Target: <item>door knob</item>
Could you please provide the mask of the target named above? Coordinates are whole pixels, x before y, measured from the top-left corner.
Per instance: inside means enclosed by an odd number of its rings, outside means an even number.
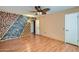
[[[66,31],[69,31],[67,28]]]

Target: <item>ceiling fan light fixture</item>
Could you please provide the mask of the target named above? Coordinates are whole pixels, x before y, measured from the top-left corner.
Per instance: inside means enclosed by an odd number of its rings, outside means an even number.
[[[47,8],[43,8],[45,9],[41,8],[41,6],[35,6],[34,9],[36,10],[32,11],[35,15],[43,15],[47,14],[47,12],[51,9]]]
[[[42,15],[42,12],[37,12],[38,15]]]

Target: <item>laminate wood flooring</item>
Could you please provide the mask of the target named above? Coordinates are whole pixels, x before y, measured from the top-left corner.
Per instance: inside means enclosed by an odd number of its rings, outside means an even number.
[[[0,43],[0,51],[3,52],[78,52],[79,51],[79,47],[78,46],[70,45],[72,44],[67,44],[63,42],[53,39],[50,39],[50,38],[38,35],[34,35],[30,34],[28,35],[26,35],[26,36],[14,39],[2,41]]]

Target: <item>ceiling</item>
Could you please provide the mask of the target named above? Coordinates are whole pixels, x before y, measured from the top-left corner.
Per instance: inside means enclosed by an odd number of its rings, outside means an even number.
[[[29,11],[34,11],[34,9],[35,11],[34,6],[0,6],[0,11],[4,11],[9,12],[20,14],[26,14],[30,15],[30,14],[32,15],[35,14]],[[62,11],[67,9],[75,7],[76,6],[41,6],[42,9],[46,8],[50,8],[50,11],[47,13],[50,14],[56,12]]]

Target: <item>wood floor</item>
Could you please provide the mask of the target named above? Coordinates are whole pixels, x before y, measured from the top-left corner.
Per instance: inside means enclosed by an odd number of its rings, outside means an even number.
[[[30,52],[75,52],[79,51],[79,47],[77,46],[72,45],[68,44],[66,44],[63,42],[52,39],[42,36],[35,35],[35,36],[31,34],[20,38],[4,41],[1,41],[0,44],[0,51],[6,52],[4,51],[9,52],[25,52],[23,51]]]

